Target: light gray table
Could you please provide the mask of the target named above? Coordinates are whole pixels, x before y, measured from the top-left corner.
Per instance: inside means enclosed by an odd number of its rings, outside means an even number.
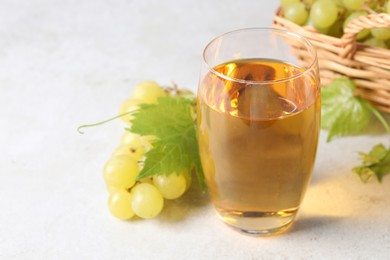
[[[247,237],[228,228],[217,219],[206,195],[201,195],[195,181],[191,190],[181,199],[167,204],[161,216],[153,220],[124,222],[111,217],[106,208],[107,195],[102,178],[102,167],[119,140],[124,125],[119,121],[86,131],[84,136],[75,132],[78,125],[97,121],[116,115],[119,103],[128,97],[134,85],[141,80],[151,79],[167,85],[172,80],[183,86],[196,90],[202,49],[213,37],[230,30],[247,27],[270,27],[278,1],[253,0],[243,1],[192,1],[167,0],[163,1],[129,0],[108,1],[66,0],[59,1],[41,0],[0,0],[0,175],[0,259],[389,259],[390,251],[390,176],[381,184],[374,182],[363,185],[349,169],[358,163],[356,151],[365,151],[378,142],[390,143],[384,134],[339,139],[329,144],[324,142],[326,133],[322,132],[315,172],[298,220],[290,232],[278,237],[266,239]]]

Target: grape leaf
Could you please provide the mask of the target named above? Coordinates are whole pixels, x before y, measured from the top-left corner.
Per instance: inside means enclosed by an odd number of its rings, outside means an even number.
[[[374,108],[366,101],[359,97],[355,96],[353,92],[356,87],[352,81],[345,77],[341,77],[336,79],[331,83],[322,89],[322,122],[321,124],[322,128],[329,130],[327,141],[331,141],[334,137],[339,136],[351,135],[361,133],[370,121],[371,113]]]
[[[331,141],[336,136],[354,135],[362,132],[369,123],[373,114],[378,119],[388,133],[390,133],[390,126],[386,120],[379,111],[366,101],[360,97],[354,95],[354,91],[356,86],[348,77],[340,77],[333,80],[333,82],[322,88],[322,108],[321,127],[329,130],[327,141]]]
[[[178,174],[184,170],[190,171],[195,167],[200,184],[203,190],[205,185],[199,154],[195,124],[193,118],[193,99],[182,97],[169,96],[158,98],[157,104],[141,104],[136,112],[133,113],[130,131],[142,135],[154,135],[157,139],[153,144],[153,148],[145,154],[145,158],[144,166],[137,177],[137,180],[150,176],[159,175],[168,175],[174,173]]]
[[[360,159],[363,163],[359,166],[355,167],[352,169],[360,178],[363,182],[367,182],[372,176],[376,176],[377,180],[381,182],[384,176],[390,173],[390,147],[388,150],[383,144],[379,144],[374,146],[368,154],[366,153],[360,152]]]
[[[351,135],[361,133],[369,123],[373,114],[380,122],[389,134],[390,132],[390,126],[380,112],[366,101],[361,98],[354,95],[354,91],[356,86],[348,77],[339,77],[322,89],[322,128],[329,130],[327,141],[331,141],[334,137],[338,136]],[[353,168],[352,171],[359,175],[363,182],[368,181],[373,175],[381,182],[383,177],[390,173],[390,148],[388,149],[382,145],[375,145],[369,153],[364,153],[360,152],[361,165]]]

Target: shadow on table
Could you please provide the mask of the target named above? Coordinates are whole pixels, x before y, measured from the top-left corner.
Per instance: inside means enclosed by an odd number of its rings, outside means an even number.
[[[312,233],[319,233],[314,230],[318,230],[322,231],[326,229],[323,228],[330,228],[338,224],[346,219],[346,217],[330,216],[300,216],[295,222],[289,231],[289,233],[307,232],[309,231]]]
[[[196,215],[202,208],[207,207],[211,207],[211,203],[207,192],[202,193],[199,183],[194,175],[190,189],[185,192],[183,196],[177,199],[173,200],[164,200],[164,207],[159,217],[160,221],[165,222],[177,222],[185,219],[191,215]]]

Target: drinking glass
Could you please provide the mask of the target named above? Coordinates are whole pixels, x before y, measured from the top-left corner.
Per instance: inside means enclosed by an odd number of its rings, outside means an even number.
[[[209,193],[217,214],[225,223],[249,235],[266,236],[280,233],[286,230],[294,221],[311,177],[317,149],[320,121],[320,97],[318,64],[315,50],[307,39],[292,32],[266,28],[251,28],[238,30],[221,35],[210,42],[204,50],[198,93],[197,108],[197,127],[201,160]]]

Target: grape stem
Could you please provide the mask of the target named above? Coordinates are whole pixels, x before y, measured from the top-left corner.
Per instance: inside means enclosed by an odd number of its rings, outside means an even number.
[[[178,95],[179,91],[178,85],[173,81],[171,81],[171,86],[163,86],[164,90],[170,94],[174,96]]]
[[[85,128],[92,127],[102,125],[109,122],[119,118],[130,114],[136,111],[130,111],[116,116],[96,123],[90,124],[82,125],[77,128],[77,130],[80,134],[84,134],[85,133],[82,131],[80,130]]]
[[[164,90],[170,94],[172,96],[181,96],[179,95],[183,92],[182,91],[174,81],[171,81],[171,86],[163,86]]]
[[[103,121],[91,124],[82,125],[77,128],[77,130],[80,134],[84,134],[84,132],[80,130],[84,128],[98,126],[109,122],[119,118],[130,114],[136,111],[130,111],[105,120]],[[178,86],[175,82],[171,81],[171,86],[168,86],[164,87],[164,90],[168,93],[174,96],[176,96],[180,95],[181,92]]]
[[[142,183],[140,181],[136,181],[132,186],[126,189],[127,192],[131,193],[131,191],[137,184]]]

